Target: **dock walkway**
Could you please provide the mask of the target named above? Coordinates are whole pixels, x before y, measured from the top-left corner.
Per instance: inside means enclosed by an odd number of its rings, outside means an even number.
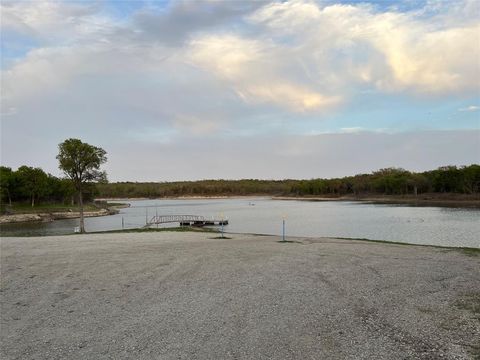
[[[147,226],[170,223],[178,223],[182,226],[197,226],[201,227],[203,226],[228,225],[228,219],[215,219],[213,218],[209,219],[203,216],[195,215],[155,215],[147,222]]]

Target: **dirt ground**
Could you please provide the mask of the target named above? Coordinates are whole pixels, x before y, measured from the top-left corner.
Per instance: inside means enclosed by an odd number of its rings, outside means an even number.
[[[475,359],[480,357],[480,256],[458,250],[324,238],[296,238],[281,244],[278,237],[230,234],[231,239],[214,239],[211,233],[160,232],[150,233],[99,234],[50,237],[1,239],[1,359],[10,359],[442,359]]]

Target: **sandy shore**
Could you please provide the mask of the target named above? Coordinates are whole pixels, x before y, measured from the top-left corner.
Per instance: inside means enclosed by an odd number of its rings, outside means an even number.
[[[231,235],[232,239],[214,239],[215,233],[149,233],[97,234],[56,237],[1,239],[1,359],[8,359],[430,359],[473,359],[480,354],[480,256],[458,250],[365,242],[352,240],[296,238],[293,243],[281,243],[273,236]]]

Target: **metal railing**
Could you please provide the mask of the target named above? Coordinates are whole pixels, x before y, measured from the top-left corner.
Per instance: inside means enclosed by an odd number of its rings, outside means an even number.
[[[208,220],[203,216],[191,215],[157,215],[152,217],[148,224],[160,224],[164,223],[181,222],[179,223],[185,222],[206,221]]]

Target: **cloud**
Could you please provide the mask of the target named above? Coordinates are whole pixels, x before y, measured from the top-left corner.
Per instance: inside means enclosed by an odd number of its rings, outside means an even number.
[[[101,8],[98,3],[93,2],[88,3],[53,1],[30,1],[20,2],[6,1],[1,3],[2,18],[1,31],[9,33],[15,33],[19,35],[28,36],[36,40],[41,46],[61,46],[87,40],[90,42],[97,41],[102,39],[102,34],[108,35],[114,25],[114,20],[101,14]]]
[[[247,19],[259,30],[254,38],[231,33],[224,35],[199,35],[190,42],[189,55],[192,63],[228,81],[242,99],[250,104],[269,103],[297,112],[307,112],[334,108],[359,92],[376,90],[385,93],[408,93],[412,96],[444,96],[448,94],[467,94],[479,88],[480,72],[476,54],[480,54],[480,44],[477,40],[480,29],[480,22],[458,17],[454,20],[443,13],[449,9],[436,9],[435,17],[425,17],[423,13],[403,13],[391,11],[378,12],[370,5],[328,5],[323,7],[314,2],[302,1],[289,1],[268,4],[252,13]]]
[[[478,106],[473,105],[463,108],[458,109],[458,111],[463,112],[474,112],[480,110],[480,107]]]
[[[308,1],[238,3],[213,1],[203,2],[179,1],[160,9],[144,8],[131,16],[131,21],[119,21],[109,16],[98,3],[31,2],[2,4],[2,27],[40,39],[40,45],[1,73],[5,83],[2,88],[4,107],[22,108],[20,102],[49,89],[60,91],[80,77],[97,74],[162,72],[167,57],[173,63],[195,67],[221,82],[247,105],[262,108],[272,106],[299,114],[335,110],[359,94],[374,92],[443,96],[470,93],[477,90],[480,78],[478,62],[480,26],[478,20],[466,16],[460,6],[454,7],[439,6],[414,12],[379,11],[369,5],[323,5]],[[465,6],[476,10],[475,2],[466,1]]]
[[[294,74],[288,72],[289,63],[282,63],[281,59],[289,54],[283,47],[261,41],[245,39],[232,35],[202,37],[190,42],[189,56],[192,64],[215,74],[228,82],[245,102],[249,104],[257,104],[268,103],[297,112],[302,112],[333,107],[341,102],[341,96],[325,94],[318,89],[308,83],[304,83],[295,78]]]
[[[158,172],[150,179],[193,177],[254,177],[313,176],[316,168],[326,167],[326,176],[334,176],[392,165],[410,168],[415,165],[410,148],[420,152],[419,166],[432,167],[443,164],[470,161],[475,151],[473,138],[463,133],[410,133],[404,136],[388,134],[389,117],[384,110],[394,103],[391,111],[399,119],[400,103],[412,109],[406,116],[419,119],[418,127],[425,128],[422,118],[426,106],[439,107],[450,100],[453,111],[477,95],[479,80],[479,41],[478,1],[428,2],[424,8],[407,11],[355,2],[351,5],[320,1],[250,2],[190,1],[172,2],[162,8],[155,3],[119,19],[101,2],[4,2],[2,6],[2,45],[16,47],[26,52],[2,59],[1,85],[2,117],[2,160],[14,165],[32,162],[39,166],[55,158],[56,145],[67,137],[76,136],[109,149],[113,179],[130,179],[134,176],[148,178],[152,160],[136,161],[148,154],[162,154]],[[211,171],[191,163],[190,159],[205,156],[210,158]],[[321,134],[317,137],[293,135],[326,129],[342,134]],[[459,143],[452,156],[442,150],[453,144],[449,137]],[[371,134],[366,130],[373,127],[385,129],[383,134]],[[472,105],[460,111],[476,111],[478,106]],[[411,129],[413,121],[397,128]],[[164,160],[163,154],[173,154],[170,161]],[[285,171],[285,161],[293,166]],[[32,144],[32,150],[19,145]],[[127,162],[133,167],[121,168]]]
[[[266,1],[249,1],[245,2],[235,1],[218,1],[214,0],[198,1],[180,0],[169,3],[167,7],[157,8],[152,6],[146,7],[137,12],[133,17],[134,24],[138,30],[139,39],[151,41],[155,41],[172,46],[178,46],[183,44],[189,37],[198,32],[207,31],[239,21],[243,15],[247,14],[266,3]]]
[[[323,7],[313,2],[303,1],[291,1],[279,3],[272,3],[260,9],[250,16],[252,23],[264,26],[265,32],[276,39],[278,43],[286,42],[290,44],[291,58],[300,55],[304,63],[317,78],[328,77],[329,72],[334,73],[332,85],[336,83],[342,87],[357,83],[364,83],[386,92],[395,92],[408,90],[422,94],[441,94],[471,91],[478,88],[480,77],[480,71],[477,60],[480,49],[478,38],[480,27],[478,20],[464,19],[458,14],[448,15],[449,8],[443,8],[440,13],[432,17],[421,16],[416,12],[404,13],[389,11],[377,12],[374,7],[365,4],[353,5],[327,5]],[[468,2],[472,8],[474,2]]]
[[[343,127],[345,128],[340,128],[340,132],[345,133],[358,133],[367,130],[361,127]]]

